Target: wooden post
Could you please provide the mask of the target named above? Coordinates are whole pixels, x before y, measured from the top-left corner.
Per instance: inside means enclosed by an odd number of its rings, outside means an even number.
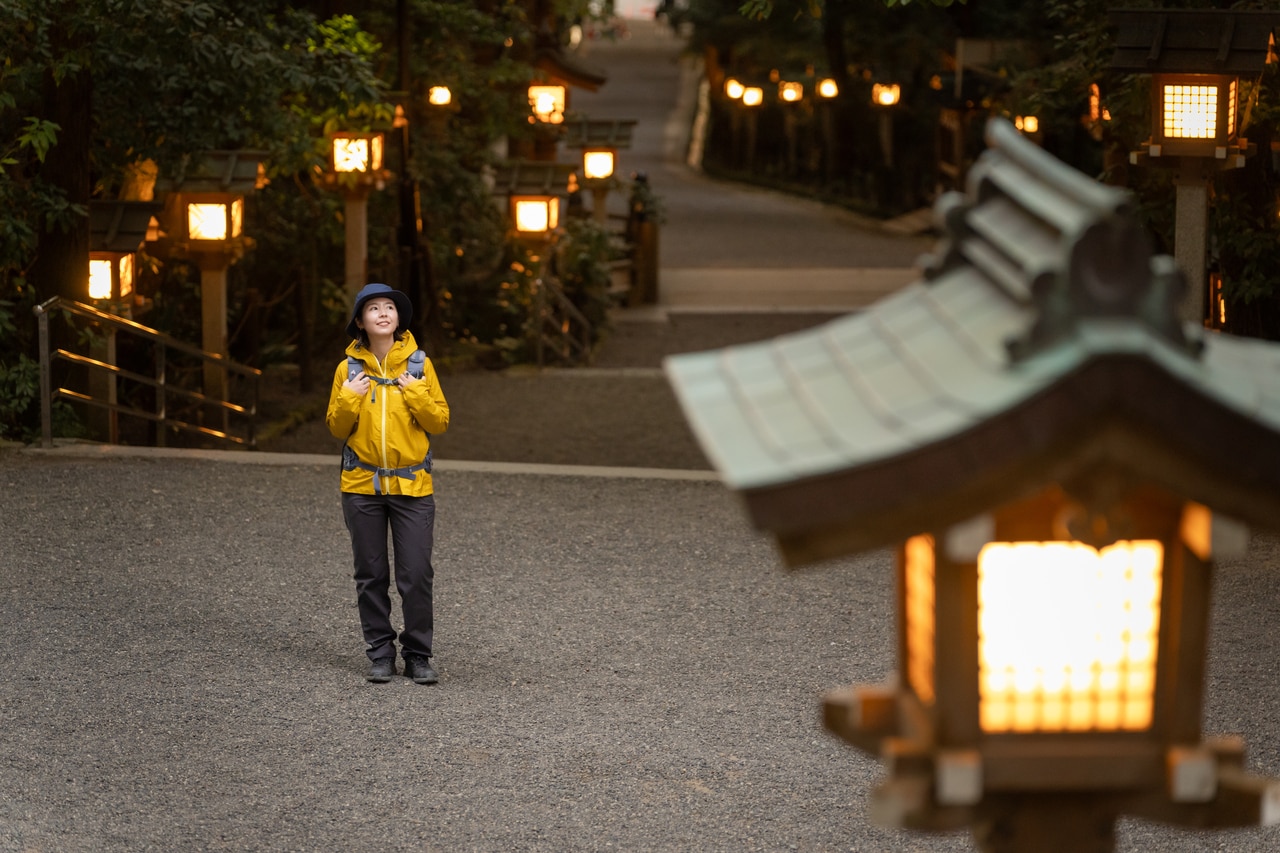
[[[1044,795],[1011,795],[987,799],[984,805],[984,815],[973,826],[972,833],[976,845],[982,853],[1112,853],[1116,845],[1115,824],[1117,812],[1109,797],[1086,794],[1077,795],[1048,794]]]
[[[367,266],[367,205],[369,185],[359,185],[352,190],[344,193],[345,209],[345,272],[344,283],[348,304],[353,304],[356,296],[366,282]]]

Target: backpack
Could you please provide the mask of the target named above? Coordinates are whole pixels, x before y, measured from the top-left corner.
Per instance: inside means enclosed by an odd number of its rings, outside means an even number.
[[[424,470],[430,474],[432,467],[432,453],[430,449],[422,462],[413,466],[394,469],[386,469],[371,465],[359,459],[353,450],[344,442],[342,450],[342,469],[349,471],[357,468],[373,472],[373,482],[376,494],[381,494],[381,476],[395,476],[410,480],[415,480],[417,471]],[[409,355],[407,370],[411,376],[420,379],[424,378],[426,357],[425,352],[419,349]],[[363,363],[354,356],[348,356],[348,381],[352,379],[364,369]],[[396,379],[368,376],[369,380],[376,385],[396,385]],[[375,386],[371,402],[376,402],[377,390]]]
[[[426,372],[426,353],[419,350],[413,350],[408,356],[408,375],[416,379],[421,379]],[[355,356],[347,356],[347,380],[356,379],[356,374],[365,369],[364,363]],[[374,377],[369,377],[370,382],[375,382],[384,387],[397,381],[393,379],[381,379]]]

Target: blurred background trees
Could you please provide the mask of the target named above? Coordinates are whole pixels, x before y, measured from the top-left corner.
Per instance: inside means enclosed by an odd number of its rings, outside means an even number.
[[[0,0],[0,205],[0,384],[28,384],[36,357],[31,306],[54,296],[86,302],[90,200],[151,198],[156,180],[172,179],[205,151],[246,149],[263,152],[266,182],[247,204],[245,230],[254,247],[228,271],[228,339],[232,359],[260,367],[280,362],[298,363],[303,387],[313,384],[312,356],[324,354],[325,380],[346,320],[342,198],[313,179],[328,163],[328,133],[345,130],[381,130],[387,132],[387,165],[397,175],[369,203],[369,277],[403,287],[405,251],[413,256],[418,336],[440,348],[477,334],[518,335],[522,321],[500,297],[504,280],[518,280],[501,212],[484,181],[485,168],[507,156],[506,141],[531,134],[525,85],[534,77],[534,44],[593,14],[587,0],[417,0],[254,2],[239,0]],[[200,341],[199,272],[182,260],[141,255],[136,291],[148,301],[145,323],[187,341]],[[449,86],[453,105],[438,109],[427,101],[431,86]],[[403,160],[396,126],[408,121],[408,160]],[[411,190],[408,218],[400,180]]]
[[[915,0],[683,0],[667,12],[672,22],[689,34],[691,46],[704,57],[711,109],[703,166],[711,174],[810,195],[884,220],[927,207],[941,192],[958,187],[965,170],[983,148],[982,129],[988,116],[1006,116],[1056,157],[1101,180],[1133,189],[1160,251],[1173,253],[1174,193],[1170,170],[1130,167],[1129,157],[1150,135],[1149,77],[1108,70],[1115,44],[1107,13],[1113,8],[1275,10],[1275,2],[1049,0],[1032,4],[1008,0]],[[1217,173],[1212,185],[1210,270],[1221,277],[1226,309],[1225,331],[1274,338],[1280,336],[1280,313],[1273,270],[1280,261],[1276,135],[1276,66],[1270,64],[1259,79],[1241,81],[1242,135],[1257,147],[1244,168]],[[750,108],[723,90],[729,79],[762,89],[762,103]],[[890,107],[872,102],[878,85],[898,85],[899,100]],[[779,86],[791,80],[804,85],[803,99],[785,102]],[[814,91],[823,79],[833,82],[836,94],[825,99]]]

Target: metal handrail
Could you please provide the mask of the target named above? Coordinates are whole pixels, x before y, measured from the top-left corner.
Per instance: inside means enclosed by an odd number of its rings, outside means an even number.
[[[69,399],[110,412],[110,443],[118,443],[117,415],[122,414],[161,424],[157,434],[157,444],[164,446],[164,425],[248,447],[256,447],[255,427],[261,370],[231,361],[220,354],[205,351],[144,325],[62,297],[53,297],[32,309],[38,318],[42,432],[42,447],[52,447],[52,402],[56,399]],[[170,350],[191,356],[227,372],[249,378],[252,386],[252,402],[245,406],[167,384],[167,354]],[[106,327],[109,342],[107,361],[60,349],[50,351],[49,314],[56,309],[92,320]],[[54,358],[104,373],[109,377],[106,399],[63,387],[52,389],[52,363]],[[149,341],[156,346],[154,378],[123,369],[114,363],[114,337],[118,331]],[[167,404],[169,397],[177,397],[220,410],[225,429],[219,430],[186,422],[168,414]],[[116,379],[125,379],[155,389],[156,397],[154,412],[121,404],[115,399]],[[233,435],[225,423],[230,414],[248,417],[246,436]]]

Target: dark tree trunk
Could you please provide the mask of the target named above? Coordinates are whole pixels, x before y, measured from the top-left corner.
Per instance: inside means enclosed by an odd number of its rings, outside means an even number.
[[[56,144],[49,151],[40,171],[41,178],[62,191],[69,203],[87,206],[90,195],[91,81],[87,73],[82,72],[55,84],[51,74],[46,79],[43,102],[44,118],[60,125]],[[86,301],[89,266],[89,226],[87,216],[76,217],[66,226],[44,223],[29,278],[41,301],[56,296],[81,302]]]

